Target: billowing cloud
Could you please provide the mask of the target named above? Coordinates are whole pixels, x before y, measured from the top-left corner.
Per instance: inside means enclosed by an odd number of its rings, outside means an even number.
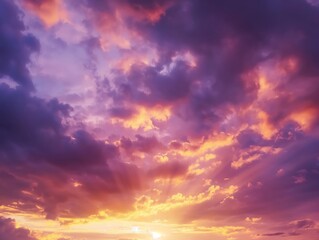
[[[32,90],[33,86],[31,79],[29,71],[27,65],[30,59],[30,55],[34,52],[39,51],[40,45],[38,40],[31,34],[25,32],[25,27],[21,19],[21,13],[19,9],[14,5],[12,1],[5,1],[0,2],[1,13],[0,22],[0,33],[1,31],[0,44],[1,57],[0,64],[0,77],[8,77],[17,83]]]
[[[56,100],[46,101],[32,96],[23,89],[13,89],[5,85],[1,85],[1,92],[0,107],[3,117],[1,121],[1,140],[0,147],[2,168],[1,169],[1,203],[12,206],[25,211],[34,211],[46,213],[48,218],[54,218],[60,215],[87,215],[96,211],[97,206],[87,205],[89,198],[95,198],[102,206],[103,196],[122,194],[140,187],[137,168],[120,162],[118,150],[115,146],[95,139],[88,133],[84,131],[78,131],[68,136],[63,121],[69,114],[70,106],[60,103]],[[124,210],[127,206],[123,201],[122,206]],[[66,206],[61,208],[61,204]]]
[[[67,14],[65,10],[62,5],[63,2],[60,0],[23,0],[22,2],[27,9],[30,10],[37,15],[46,26],[50,27],[62,20],[66,19]]]
[[[14,220],[9,218],[5,218],[1,216],[0,219],[0,237],[1,239],[12,240],[38,240],[34,237],[33,237],[28,229],[16,227]]]
[[[231,113],[231,107],[245,107],[256,99],[259,85],[258,79],[245,80],[245,75],[264,63],[273,60],[277,62],[282,71],[287,73],[287,81],[277,85],[276,90],[280,93],[279,97],[259,106],[270,115],[270,121],[277,121],[306,108],[313,108],[316,102],[315,89],[301,91],[288,98],[291,91],[282,91],[291,83],[307,88],[314,85],[308,73],[314,74],[311,78],[317,77],[315,71],[305,70],[315,63],[303,64],[311,55],[315,59],[316,50],[314,44],[308,44],[308,41],[315,41],[316,35],[310,30],[309,26],[316,26],[317,9],[303,1],[294,1],[293,3],[265,1],[258,2],[250,1],[243,5],[230,6],[237,3],[230,1],[223,2],[217,1],[203,1],[199,3],[188,1],[174,1],[169,7],[164,16],[153,23],[138,23],[134,24],[136,28],[147,40],[155,42],[159,56],[159,60],[155,66],[133,66],[130,71],[116,80],[115,103],[138,104],[172,104],[176,105],[174,113],[185,121],[186,119],[192,122],[191,127],[202,134],[218,127],[218,123],[222,122],[224,116]],[[288,106],[296,106],[292,109],[288,108],[281,113],[281,105],[288,101]],[[186,52],[191,55],[194,63],[185,57]],[[301,38],[289,38],[294,34],[299,34]],[[307,48],[313,48],[311,54],[306,54]]]
[[[319,10],[316,1],[296,0],[248,0],[244,2],[229,0],[174,0],[156,1],[137,0],[101,1],[19,0],[11,2],[5,0],[0,3],[0,82],[0,208],[5,215],[16,219],[17,223],[37,231],[37,237],[51,238],[130,239],[162,236],[166,239],[232,239],[263,239],[279,238],[312,239],[318,232],[318,212],[319,150],[318,72],[319,56]],[[2,218],[2,225],[10,226],[12,232],[22,232],[32,240],[30,232],[14,227],[14,221]],[[44,218],[55,220],[48,225]]]

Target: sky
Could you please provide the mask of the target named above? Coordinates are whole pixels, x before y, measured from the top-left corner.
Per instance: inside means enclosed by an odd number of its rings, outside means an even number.
[[[319,240],[319,2],[314,0],[70,0],[0,0],[0,240],[256,240]]]

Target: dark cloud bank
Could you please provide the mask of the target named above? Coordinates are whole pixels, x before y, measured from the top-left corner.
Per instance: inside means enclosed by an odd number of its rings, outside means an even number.
[[[13,219],[0,217],[0,239],[9,240],[37,240],[36,238],[32,237],[31,233],[28,229],[22,228],[17,228]]]

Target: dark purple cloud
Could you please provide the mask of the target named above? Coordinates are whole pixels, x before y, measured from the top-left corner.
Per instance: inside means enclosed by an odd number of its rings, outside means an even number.
[[[123,107],[114,107],[109,109],[109,112],[112,117],[123,119],[130,119],[128,118],[132,117],[135,112],[134,110],[129,108]]]
[[[271,143],[263,138],[262,134],[256,132],[250,129],[246,129],[246,130],[241,131],[239,135],[236,138],[239,144],[242,149],[248,148],[252,146],[266,146],[271,144]]]
[[[60,103],[56,100],[46,101],[32,96],[21,88],[13,89],[3,84],[0,87],[0,113],[2,117],[0,121],[0,161],[1,165],[0,176],[1,180],[0,189],[2,193],[0,199],[1,204],[13,206],[25,211],[44,211],[48,218],[55,218],[60,215],[84,215],[92,214],[102,205],[112,208],[112,203],[102,199],[109,195],[125,194],[141,187],[139,176],[139,171],[136,167],[121,163],[117,147],[95,139],[88,133],[82,130],[68,135],[63,121],[69,116],[70,106]],[[130,206],[128,196],[122,203],[123,208]],[[99,203],[95,206],[88,204],[90,197]],[[36,205],[41,206],[43,210],[37,209]],[[19,202],[18,206],[13,204]],[[74,187],[74,183],[79,186]]]
[[[184,98],[189,94],[192,74],[191,68],[183,61],[178,61],[173,69],[169,73],[163,74],[160,73],[162,66],[153,67],[142,65],[134,65],[131,70],[126,76],[119,72],[117,80],[118,87],[115,90],[111,91],[111,95],[117,104],[124,102],[128,103],[132,102],[133,103],[151,106],[158,104],[166,105]]]
[[[133,152],[137,151],[146,153],[150,153],[164,149],[164,148],[163,144],[159,142],[159,141],[156,137],[152,136],[150,137],[146,137],[141,135],[137,135],[135,136],[136,140],[132,140],[123,136],[120,140],[120,145],[124,150],[130,154]]]
[[[314,220],[310,219],[305,219],[301,220],[295,220],[288,224],[280,224],[280,223],[276,226],[271,227],[272,230],[268,230],[269,233],[257,234],[257,236],[274,237],[278,236],[285,237],[289,237],[293,236],[294,237],[301,236],[301,239],[305,239],[312,238],[317,235],[316,223]],[[277,231],[275,231],[279,229],[281,230]]]
[[[270,139],[265,139],[262,134],[248,128],[240,132],[236,137],[239,149],[248,149],[251,147],[274,147],[272,148],[284,147],[292,143],[305,137],[306,133],[304,132],[299,124],[293,121],[289,121],[284,125],[275,133],[273,135]]]
[[[292,57],[297,59],[298,63],[297,71],[291,74],[288,82],[278,86],[278,93],[283,89],[289,90],[276,99],[274,104],[266,102],[263,108],[270,116],[271,122],[286,117],[293,111],[309,106],[317,106],[318,100],[316,93],[318,73],[315,71],[319,57],[316,43],[319,39],[319,31],[315,30],[318,23],[319,10],[314,6],[303,0],[283,1],[247,1],[243,4],[232,1],[172,1],[166,13],[156,23],[138,22],[127,22],[137,31],[145,37],[145,41],[149,41],[156,45],[160,59],[156,66],[150,66],[136,65],[126,74],[119,73],[115,88],[111,93],[115,104],[140,104],[144,105],[173,104],[177,108],[173,108],[175,115],[188,122],[190,129],[189,134],[206,134],[217,127],[231,107],[245,107],[256,99],[258,87],[257,79],[245,80],[243,76],[267,60],[279,61]],[[191,53],[196,60],[196,67],[192,68],[183,60],[179,61],[167,75],[159,74],[164,67],[171,65],[173,57],[186,52]],[[291,93],[297,90],[293,87],[299,85],[308,88],[292,97]],[[140,7],[148,8],[147,4],[140,3]],[[94,3],[89,7],[97,8]],[[282,112],[283,105],[288,106]],[[125,113],[131,112],[127,108]],[[314,79],[304,79],[310,77]]]
[[[27,66],[30,60],[30,55],[34,52],[39,51],[40,46],[39,42],[33,35],[24,33],[25,27],[21,20],[22,14],[12,1],[4,0],[0,2],[0,30],[1,34],[0,39],[0,50],[1,54],[0,59],[0,78],[6,76],[10,77],[14,81],[19,84],[29,89],[33,89],[33,85]]]
[[[7,218],[0,216],[0,239],[7,240],[37,240],[36,238],[32,236],[30,231],[28,229],[22,228],[18,228],[15,226],[15,222],[13,219]]]
[[[263,236],[274,237],[283,235],[286,233],[281,232],[278,232],[274,233],[267,233],[260,235]]]
[[[292,225],[296,227],[298,229],[307,229],[315,227],[316,223],[314,220],[308,219],[304,219],[302,220],[298,220],[292,223]]]

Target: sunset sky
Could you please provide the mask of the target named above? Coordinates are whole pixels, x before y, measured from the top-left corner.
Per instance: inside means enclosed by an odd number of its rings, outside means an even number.
[[[0,240],[262,240],[319,240],[319,1],[315,0],[0,0]]]

